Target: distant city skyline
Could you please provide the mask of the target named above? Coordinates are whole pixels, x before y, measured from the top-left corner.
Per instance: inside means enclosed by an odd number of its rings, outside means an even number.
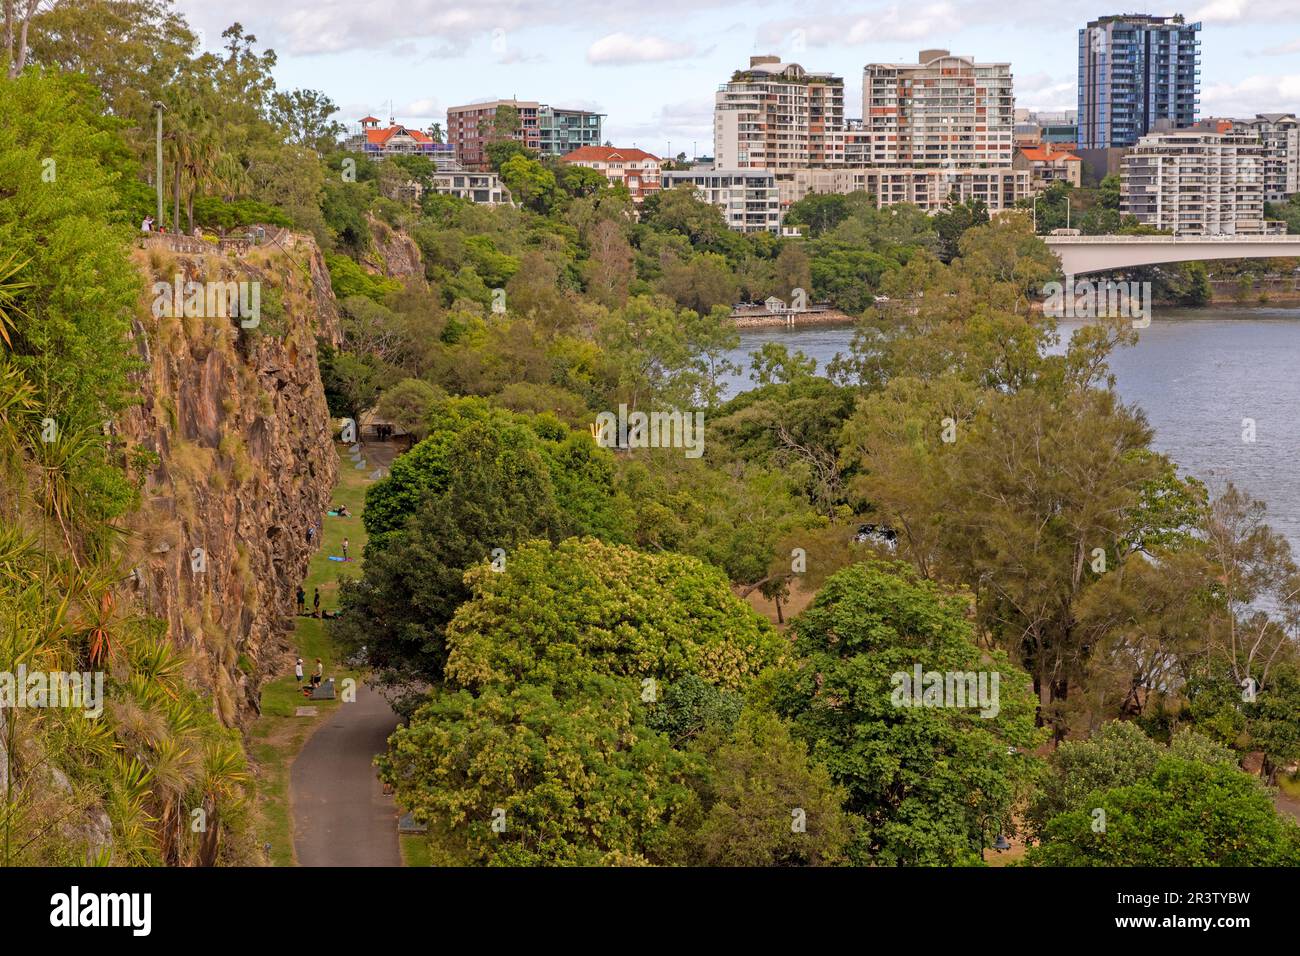
[[[333,99],[350,130],[368,112],[387,120],[390,100],[397,121],[421,127],[446,122],[447,107],[510,96],[607,114],[604,137],[619,146],[635,146],[657,154],[711,154],[713,92],[755,54],[775,54],[816,71],[837,73],[845,79],[845,115],[860,116],[862,68],[869,62],[913,61],[921,48],[943,48],[984,61],[1010,61],[1018,109],[1075,110],[1077,30],[1099,16],[1133,11],[1201,20],[1201,116],[1245,116],[1260,112],[1300,112],[1300,4],[1292,0],[1221,0],[1135,10],[1073,0],[1033,9],[982,0],[922,0],[920,4],[874,3],[852,9],[824,0],[733,2],[729,0],[665,0],[651,7],[623,8],[592,0],[490,0],[462,5],[426,0],[234,0],[216,6],[207,0],[177,0],[176,6],[201,33],[206,49],[219,49],[221,31],[235,20],[278,54],[276,78],[280,86],[319,89]]]

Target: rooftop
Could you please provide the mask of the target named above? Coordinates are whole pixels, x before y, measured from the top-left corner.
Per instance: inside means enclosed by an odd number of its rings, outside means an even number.
[[[620,160],[627,161],[650,161],[659,162],[660,158],[638,148],[622,148],[588,145],[579,148],[568,153],[561,157],[562,162],[607,162]]]

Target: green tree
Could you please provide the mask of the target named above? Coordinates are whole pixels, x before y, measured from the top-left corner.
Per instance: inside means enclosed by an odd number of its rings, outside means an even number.
[[[442,396],[436,388],[423,380],[407,378],[402,380],[392,387],[384,391],[377,406],[377,413],[417,441],[426,437],[429,429],[429,417],[434,405]]]
[[[744,687],[757,673],[780,658],[784,643],[771,627],[733,595],[723,574],[693,558],[671,554],[649,554],[587,538],[572,538],[554,546],[544,541],[527,542],[506,555],[504,573],[481,564],[466,575],[474,597],[460,607],[448,629],[448,678],[469,689],[520,681],[545,684],[559,691],[592,674],[668,682],[692,673],[729,690]]]
[[[270,120],[285,129],[289,142],[312,149],[319,154],[332,150],[346,131],[343,124],[331,119],[332,115],[338,112],[338,108],[323,92],[306,89],[298,89],[288,92],[275,92],[271,98]]]
[[[949,262],[959,254],[959,246],[961,238],[969,228],[990,222],[986,205],[982,200],[974,199],[959,203],[950,203],[947,208],[934,216],[935,229],[939,240],[939,256],[944,262]]]
[[[382,778],[394,786],[397,803],[427,826],[436,864],[547,865],[589,865],[666,862],[661,854],[673,823],[698,817],[696,799],[686,780],[698,770],[698,759],[672,748],[665,737],[643,727],[638,687],[631,682],[589,675],[562,697],[545,685],[488,686],[473,694],[464,690],[439,692],[391,737],[389,750],[377,760]]]
[[[1000,652],[984,653],[975,644],[961,602],[946,597],[903,564],[871,563],[852,566],[830,577],[810,607],[793,621],[796,659],[773,680],[772,700],[778,712],[790,718],[795,731],[848,795],[845,808],[861,819],[850,854],[856,864],[954,865],[978,862],[990,825],[1010,829],[1013,806],[1027,791],[1035,763],[1028,753],[1041,739],[1034,727],[1034,701],[1029,677]],[[969,706],[910,706],[911,697],[900,693],[900,674],[911,679],[918,665],[923,672],[948,673],[983,672],[988,700],[994,674],[998,675],[998,709]]]
[[[371,355],[329,350],[322,350],[319,360],[326,401],[332,415],[337,418],[350,418],[359,423],[363,414],[372,408],[383,387],[385,372],[380,362]]]
[[[549,213],[559,200],[560,192],[554,173],[536,160],[520,154],[511,157],[502,164],[500,171],[503,183],[509,188],[514,199],[533,211],[544,214]]]
[[[29,426],[38,428],[42,418],[53,419],[61,441],[57,445],[43,442],[32,432],[25,441],[54,457],[47,460],[44,475],[78,489],[77,499],[87,510],[65,527],[89,527],[122,514],[135,498],[124,474],[110,460],[104,444],[88,438],[101,432],[103,422],[122,414],[134,395],[127,374],[136,367],[128,336],[137,315],[143,282],[127,254],[133,227],[127,220],[125,183],[136,178],[136,170],[99,98],[82,77],[28,71],[16,79],[4,82],[0,97],[0,260],[10,272],[10,288],[3,305],[10,324],[6,336],[13,370],[34,391],[32,398],[40,413]],[[96,524],[83,523],[80,518],[96,518]]]
[[[1135,722],[1113,721],[1103,725],[1087,739],[1062,742],[1051,755],[1040,788],[1031,802],[1027,816],[1031,830],[1040,834],[1050,820],[1071,810],[1092,808],[1086,804],[1093,793],[1136,784],[1150,778],[1160,760],[1170,756],[1235,768],[1235,758],[1230,751],[1198,732],[1188,729],[1181,731],[1167,747],[1149,738]]]
[[[497,430],[489,420],[470,424],[447,444],[446,451],[455,464],[436,493],[427,493],[400,529],[369,540],[363,578],[343,585],[340,603],[343,614],[334,631],[341,644],[355,650],[366,646],[368,662],[381,682],[409,707],[422,683],[441,680],[447,657],[445,630],[458,606],[471,596],[464,572],[484,561],[497,561],[531,537],[562,538],[578,523],[562,511],[539,441],[520,425]]]
[[[771,713],[748,711],[742,715],[731,736],[706,755],[709,766],[702,791],[703,820],[687,841],[684,864],[710,866],[822,866],[843,863],[851,835],[851,818],[843,812],[844,791],[833,784],[826,767],[809,761],[805,745],[793,737],[788,726]]]
[[[1045,827],[1042,844],[1031,848],[1025,859],[1030,866],[1300,866],[1300,826],[1276,813],[1268,792],[1254,779],[1231,766],[1167,757],[1158,762],[1153,773],[1136,783],[1092,792],[1079,807],[1052,818]]]
[[[707,246],[717,241],[727,229],[721,209],[700,199],[694,188],[688,185],[682,185],[673,189],[651,194],[643,204],[641,214],[642,222],[649,228],[660,231],[677,233],[687,237],[694,246]]]

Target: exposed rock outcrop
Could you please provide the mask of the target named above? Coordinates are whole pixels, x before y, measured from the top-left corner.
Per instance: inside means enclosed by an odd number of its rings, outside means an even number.
[[[419,248],[412,238],[405,232],[392,227],[371,215],[368,219],[374,241],[374,250],[366,262],[371,269],[386,277],[417,281],[424,285],[424,264]]]
[[[238,724],[257,711],[259,686],[286,663],[295,589],[304,576],[309,554],[307,533],[327,507],[338,469],[317,361],[317,338],[339,343],[338,317],[323,259],[311,239],[286,235],[242,255],[176,252],[155,244],[135,253],[151,287],[132,335],[143,368],[137,377],[141,400],[116,430],[116,438],[158,456],[143,465],[142,505],[132,520],[135,595],[149,613],[165,620],[173,642],[190,653],[195,684],[211,693],[215,713],[227,724]],[[260,307],[256,328],[241,328],[241,320],[212,307],[218,296],[206,297],[199,315],[176,314],[172,291],[177,278],[207,291],[216,283],[258,283]]]

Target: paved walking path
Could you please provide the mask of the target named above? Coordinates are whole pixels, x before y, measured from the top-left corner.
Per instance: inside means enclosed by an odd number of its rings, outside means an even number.
[[[291,768],[290,795],[294,826],[294,845],[300,866],[344,867],[349,866],[400,866],[396,810],[392,798],[384,795],[372,759],[386,749],[387,738],[398,725],[398,718],[381,695],[358,682],[356,702],[340,704],[307,741]]]

